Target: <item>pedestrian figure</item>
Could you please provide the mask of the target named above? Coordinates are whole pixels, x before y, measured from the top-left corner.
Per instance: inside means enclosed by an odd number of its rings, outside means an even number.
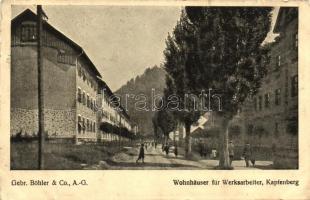
[[[203,157],[203,144],[201,140],[199,143],[199,152],[201,157]]]
[[[174,153],[177,158],[178,155],[178,149],[176,144],[175,146]]]
[[[251,147],[249,143],[247,143],[244,148],[243,155],[246,163],[246,167],[247,167],[251,166],[249,164],[250,160],[251,162],[254,167],[255,163],[255,158],[253,156],[253,152]]]
[[[232,164],[232,163],[234,156],[234,145],[232,139],[229,143],[228,148],[230,163],[231,166]]]
[[[157,142],[155,142],[155,150],[157,146]]]
[[[137,164],[139,160],[142,159],[142,163],[144,163],[144,144],[142,143],[139,151],[139,155],[137,160],[136,161]]]
[[[169,151],[169,147],[168,143],[165,147],[166,156],[168,156]]]
[[[207,146],[204,142],[203,147],[203,155],[206,159],[207,155]]]

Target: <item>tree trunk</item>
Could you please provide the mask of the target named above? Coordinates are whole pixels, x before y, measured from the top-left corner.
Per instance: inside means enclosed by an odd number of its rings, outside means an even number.
[[[185,134],[186,132],[185,139],[185,157],[188,157],[191,153],[191,148],[190,133],[190,129],[191,125],[186,123],[185,124]]]
[[[228,130],[229,122],[230,121],[228,118],[224,118],[222,121],[221,126],[222,130],[221,131],[220,148],[220,155],[219,167],[222,169],[231,169],[230,161],[229,157],[228,146],[229,134]]]
[[[168,138],[169,132],[167,135],[167,132],[164,136],[164,144],[165,146],[168,142]]]

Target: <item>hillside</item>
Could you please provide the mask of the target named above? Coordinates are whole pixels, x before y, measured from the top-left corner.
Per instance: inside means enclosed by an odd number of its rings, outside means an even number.
[[[153,114],[154,116],[154,111],[152,111],[152,88],[155,93],[153,94],[162,96],[165,85],[165,70],[159,67],[155,66],[154,67],[146,69],[143,74],[138,76],[136,78],[129,80],[129,81],[114,93],[121,97],[121,102],[122,106],[126,109],[132,121],[136,122],[139,126],[140,132],[145,135],[153,135],[152,118]],[[126,95],[127,97],[127,105],[126,102]],[[140,109],[144,107],[146,109]]]

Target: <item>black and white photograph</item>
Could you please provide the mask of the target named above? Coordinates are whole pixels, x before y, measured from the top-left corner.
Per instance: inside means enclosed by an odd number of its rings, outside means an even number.
[[[298,90],[299,8],[292,6],[280,7],[264,6],[178,6],[80,5],[11,5],[10,76],[10,170],[294,170],[299,170]]]

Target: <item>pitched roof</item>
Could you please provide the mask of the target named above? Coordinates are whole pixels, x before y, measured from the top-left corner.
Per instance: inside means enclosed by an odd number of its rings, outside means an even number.
[[[61,32],[55,28],[47,22],[45,22],[44,24],[43,22],[43,27],[48,30],[52,32],[66,42],[76,50],[82,53],[81,56],[83,56],[85,59],[90,65],[91,70],[98,76],[101,77],[101,75],[93,63],[85,52],[83,48],[66,36]],[[27,19],[32,20],[36,20],[37,15],[29,9],[27,9],[24,11],[13,19],[12,19],[11,23],[11,27],[14,27],[14,25],[23,20]]]
[[[294,19],[298,18],[298,8],[296,7],[281,7],[279,10],[275,25],[273,31],[275,33],[280,33],[287,24]]]

